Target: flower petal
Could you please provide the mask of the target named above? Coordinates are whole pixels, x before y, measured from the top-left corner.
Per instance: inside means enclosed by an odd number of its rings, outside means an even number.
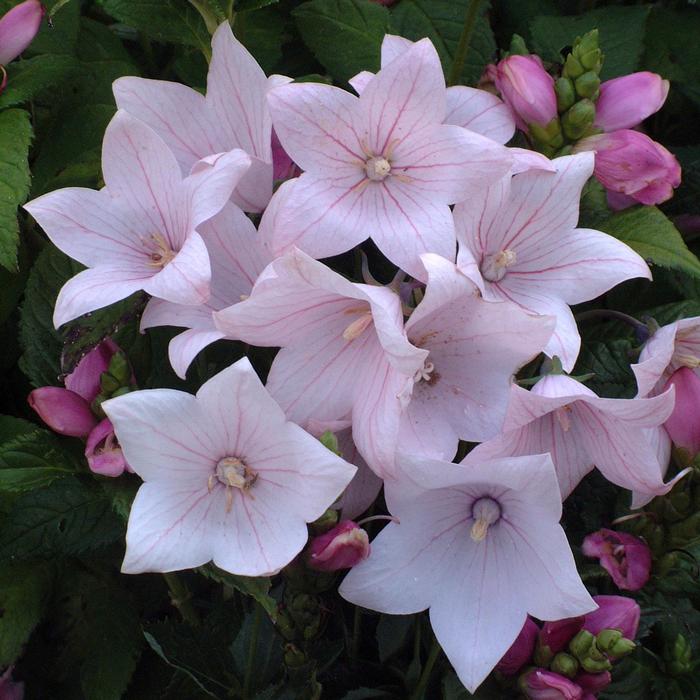
[[[505,144],[512,138],[515,132],[515,122],[509,108],[495,95],[484,90],[462,86],[452,86],[447,89],[446,97],[447,101],[447,112],[444,123],[463,127],[495,141],[500,144]]]
[[[170,342],[168,348],[168,355],[170,363],[178,377],[185,379],[188,368],[197,355],[205,348],[218,340],[225,338],[225,334],[214,329],[209,331],[191,328],[175,336]]]

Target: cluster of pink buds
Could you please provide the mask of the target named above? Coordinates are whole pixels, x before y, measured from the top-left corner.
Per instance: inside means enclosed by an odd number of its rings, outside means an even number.
[[[39,30],[44,13],[43,4],[38,0],[27,0],[14,7],[0,18],[0,92],[4,91],[7,81],[7,76],[4,66],[19,56],[31,43]]]
[[[133,377],[124,354],[110,338],[103,341],[80,360],[73,371],[64,378],[65,387],[41,387],[31,392],[28,398],[29,404],[52,430],[63,435],[86,438],[85,454],[90,468],[96,474],[113,477],[119,476],[126,470],[130,471],[114,433],[113,425],[100,409],[102,401],[128,392],[133,386]]]
[[[611,681],[612,662],[630,653],[636,647],[634,642],[640,619],[640,608],[634,600],[619,596],[597,596],[593,598],[598,605],[598,609],[584,616],[543,623],[541,628],[533,619],[528,617],[518,637],[496,667],[505,677],[514,678],[519,674],[517,685],[525,697],[535,700],[593,700]]]

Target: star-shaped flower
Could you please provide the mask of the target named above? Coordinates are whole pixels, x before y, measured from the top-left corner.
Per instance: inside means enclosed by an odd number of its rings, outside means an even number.
[[[99,191],[76,187],[61,189],[39,197],[25,206],[58,248],[89,268],[68,281],[60,291],[53,314],[56,327],[83,314],[116,302],[139,290],[175,303],[195,305],[208,300],[211,273],[208,251],[196,228],[220,211],[250,164],[250,159],[240,148],[207,162],[200,162],[191,175],[183,179],[172,152],[158,135],[145,124],[123,111],[119,111],[107,128],[103,142],[102,165],[105,187]]]
[[[542,620],[553,620],[585,614],[597,607],[579,578],[566,537],[558,522],[561,516],[561,503],[555,474],[549,455],[482,461],[467,457],[460,465],[401,454],[399,479],[384,482],[388,509],[400,522],[387,525],[372,543],[370,557],[353,568],[339,588],[340,595],[354,604],[391,614],[411,614],[430,608],[430,620],[437,639],[467,689],[473,693],[518,637],[528,614]]]
[[[459,246],[458,263],[480,288],[486,300],[507,299],[532,312],[557,316],[557,324],[553,335],[545,350],[549,356],[559,355],[565,370],[572,370],[580,347],[580,337],[569,305],[593,299],[624,280],[636,277],[652,278],[644,259],[623,243],[600,231],[576,228],[582,188],[593,172],[593,154],[585,153],[553,160],[557,172],[533,170],[500,180],[497,184],[474,192],[469,201],[456,205],[454,212]]]
[[[114,427],[127,460],[144,481],[131,508],[127,533],[127,549],[122,571],[133,574],[148,571],[165,572],[196,567],[212,561],[221,568],[237,575],[264,576],[280,570],[300,552],[307,540],[307,523],[319,518],[351,480],[356,470],[295,424],[288,421],[278,404],[268,395],[246,357],[206,382],[195,395],[168,389],[132,392],[102,404]]]

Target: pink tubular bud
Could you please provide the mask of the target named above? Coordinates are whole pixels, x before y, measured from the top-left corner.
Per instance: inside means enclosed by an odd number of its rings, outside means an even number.
[[[600,87],[600,95],[596,103],[596,114],[595,125],[607,132],[633,128],[639,124],[645,119],[656,112],[663,106],[669,91],[669,82],[657,74],[645,71],[620,77],[604,82]]]
[[[108,370],[112,356],[121,349],[108,337],[85,355],[74,368],[73,372],[67,375],[64,381],[66,388],[82,396],[90,404],[100,392],[100,380],[102,373]]]
[[[297,176],[301,174],[301,170],[294,162],[284,149],[273,127],[271,136],[272,148],[273,170],[273,179],[276,181],[289,179]]]
[[[38,32],[44,12],[44,8],[38,0],[27,0],[14,7],[0,18],[0,65],[7,64],[21,54],[30,44]]]
[[[0,700],[23,700],[24,696],[24,682],[14,682],[12,679],[12,674],[13,668],[11,665],[0,677]]]
[[[529,663],[532,657],[539,629],[537,625],[532,619],[528,617],[520,633],[509,649],[501,659],[495,669],[507,676],[512,676],[518,673],[523,666]]]
[[[700,450],[700,377],[691,369],[687,367],[681,367],[672,374],[666,385],[665,390],[671,385],[675,387],[675,405],[672,413],[664,424],[667,431],[673,442],[678,446],[688,451],[693,458]]]
[[[575,683],[569,679],[556,673],[540,668],[534,668],[519,678],[519,687],[525,697],[534,700],[581,700],[583,696],[583,690]]]
[[[641,613],[640,607],[633,599],[621,596],[600,595],[593,598],[598,605],[598,609],[586,615],[583,628],[595,635],[604,629],[618,629],[626,639],[634,640],[638,629]]]
[[[85,453],[91,472],[104,476],[119,477],[125,470],[132,471],[127,464],[120,446],[117,441],[111,421],[105,418],[91,431],[86,442]]]
[[[618,532],[606,529],[602,529],[585,537],[582,546],[583,554],[589,557],[598,558],[602,567],[610,574],[619,589],[633,591],[641,589],[649,579],[651,567],[651,552],[648,546],[640,539],[624,532]]]
[[[321,571],[334,571],[352,567],[368,557],[370,552],[370,546],[367,533],[353,521],[347,520],[341,522],[326,533],[312,539],[307,554],[308,565],[312,568]]]
[[[594,176],[612,193],[625,195],[643,204],[652,205],[666,201],[673,196],[673,189],[681,183],[681,168],[676,159],[667,149],[640,132],[629,130],[621,130],[608,134],[601,134],[584,139],[576,145],[576,151],[591,150],[596,152]]]
[[[584,620],[583,616],[582,617],[568,618],[556,621],[545,622],[539,633],[538,640],[538,646],[548,649],[551,654],[555,654],[566,649],[572,638],[580,631],[583,626]]]
[[[60,434],[77,437],[86,437],[97,423],[97,422],[86,400],[72,391],[58,387],[43,387],[34,390],[29,394],[28,401],[31,407],[51,429]]]
[[[521,130],[527,131],[527,124],[535,124],[544,127],[557,117],[557,104],[553,78],[545,71],[539,58],[533,55],[527,56],[513,55],[500,61],[496,68],[495,83],[503,99],[513,112],[518,126]]]

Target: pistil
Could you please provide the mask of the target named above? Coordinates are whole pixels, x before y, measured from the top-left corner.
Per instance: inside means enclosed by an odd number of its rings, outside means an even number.
[[[500,281],[505,277],[508,268],[515,264],[517,260],[517,256],[515,251],[509,249],[505,249],[494,255],[489,255],[485,257],[481,265],[480,270],[485,280],[492,282],[496,282]]]
[[[472,510],[472,517],[474,520],[470,533],[471,539],[476,542],[481,542],[486,538],[489,528],[497,522],[501,516],[501,508],[497,501],[489,497],[484,497],[477,500],[474,504]]]

